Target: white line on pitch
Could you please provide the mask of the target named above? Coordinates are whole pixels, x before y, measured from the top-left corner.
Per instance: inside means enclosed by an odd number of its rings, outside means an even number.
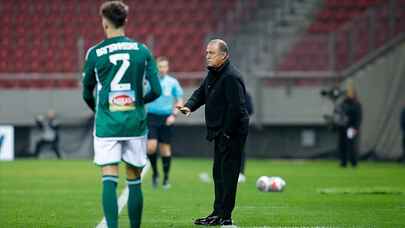
[[[120,214],[122,210],[125,206],[127,202],[129,190],[127,185],[120,195],[118,201],[118,214]],[[98,228],[107,228],[107,224],[105,218],[106,217],[103,217],[99,224],[95,227]],[[142,171],[141,175],[141,179],[142,179],[149,169],[150,166],[148,162]]]

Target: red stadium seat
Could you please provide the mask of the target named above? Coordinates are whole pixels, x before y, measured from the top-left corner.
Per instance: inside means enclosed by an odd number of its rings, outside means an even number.
[[[326,0],[323,8],[317,13],[313,23],[309,26],[306,34],[291,49],[285,56],[278,67],[279,70],[288,71],[298,71],[303,70],[314,71],[327,70],[329,66],[328,53],[329,49],[328,44],[328,33],[340,31],[336,33],[336,49],[337,53],[336,60],[336,69],[341,70],[348,66],[350,62],[349,55],[349,33],[342,29],[344,24],[363,14],[367,8],[372,7],[385,1],[383,0]],[[368,53],[369,49],[367,36],[362,35],[367,31],[367,21],[357,23],[356,26],[355,34],[352,34],[356,43],[361,45],[356,46],[353,58],[352,60],[357,60],[363,57]],[[377,37],[375,37],[377,46],[382,45],[390,39],[388,30],[387,17],[388,10],[379,10],[382,15],[376,15],[376,23],[378,30]],[[400,30],[404,31],[405,23],[397,23],[396,33]],[[310,38],[317,34],[324,35],[324,38],[319,40]],[[398,17],[399,21],[404,22],[404,13],[398,13]]]
[[[104,0],[69,1],[61,0],[36,0],[36,2],[21,0],[1,1],[1,8],[2,16],[0,20],[2,27],[0,31],[0,73],[38,72],[42,73],[65,72],[75,72],[80,71],[78,60],[78,41],[80,37],[84,38],[85,48],[84,53],[91,46],[105,38],[100,22],[98,7]],[[127,1],[130,7],[129,22],[127,29],[127,36],[145,43],[148,39],[153,38],[153,49],[155,55],[168,55],[172,60],[173,64],[171,70],[180,72],[197,71],[203,70],[203,47],[206,36],[214,31],[222,15],[236,8],[237,0],[225,0],[218,3],[213,0],[176,0],[170,1],[161,0],[143,1],[141,5],[136,1]],[[77,81],[66,81],[34,80],[34,83],[28,83],[33,80],[27,80],[20,83],[14,83],[0,81],[0,87],[12,88],[16,87],[27,88],[31,86],[44,88],[56,86],[64,88],[77,86]]]

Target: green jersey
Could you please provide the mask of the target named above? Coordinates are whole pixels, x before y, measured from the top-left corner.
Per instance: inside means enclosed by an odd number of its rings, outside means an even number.
[[[147,122],[146,117],[145,104],[154,100],[161,95],[161,89],[158,77],[158,72],[154,58],[148,48],[143,44],[139,43],[124,36],[120,36],[107,39],[92,47],[87,51],[82,80],[83,88],[83,98],[92,110],[95,111],[95,136],[103,138],[111,138],[124,139],[142,136],[147,133]],[[148,80],[151,88],[147,94],[145,91],[145,80]],[[94,90],[96,87],[96,95],[94,99]]]

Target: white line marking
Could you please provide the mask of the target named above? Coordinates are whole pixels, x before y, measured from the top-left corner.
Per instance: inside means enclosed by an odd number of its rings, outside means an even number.
[[[122,210],[125,206],[127,202],[129,190],[127,185],[120,195],[118,201],[118,214],[120,214]],[[107,225],[105,217],[103,217],[99,224],[95,227],[98,228],[108,228]],[[149,161],[142,171],[141,175],[141,179],[143,179],[143,178],[149,169],[150,167]]]

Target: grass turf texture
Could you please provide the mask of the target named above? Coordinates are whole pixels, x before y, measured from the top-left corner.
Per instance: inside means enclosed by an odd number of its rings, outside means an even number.
[[[249,160],[247,164],[247,182],[239,185],[237,204],[233,218],[237,225],[243,227],[286,227],[315,226],[338,227],[405,227],[405,166],[393,163],[361,163],[357,169],[341,169],[334,161],[289,161]],[[0,227],[94,227],[102,218],[100,198],[101,192],[101,179],[98,168],[89,161],[82,161],[26,160],[28,161],[0,162]],[[151,171],[147,173],[143,182],[144,204],[143,227],[193,227],[192,222],[194,218],[207,215],[211,210],[213,187],[211,183],[202,183],[198,177],[201,172],[211,172],[211,160],[174,159],[171,176],[172,188],[168,191],[163,191],[160,185],[156,191],[151,188]],[[263,193],[256,190],[255,181],[261,175],[283,176],[287,183],[286,191],[279,193]],[[120,216],[120,227],[129,227],[126,206]],[[121,175],[119,187],[120,192],[125,185],[124,169],[121,169]]]

